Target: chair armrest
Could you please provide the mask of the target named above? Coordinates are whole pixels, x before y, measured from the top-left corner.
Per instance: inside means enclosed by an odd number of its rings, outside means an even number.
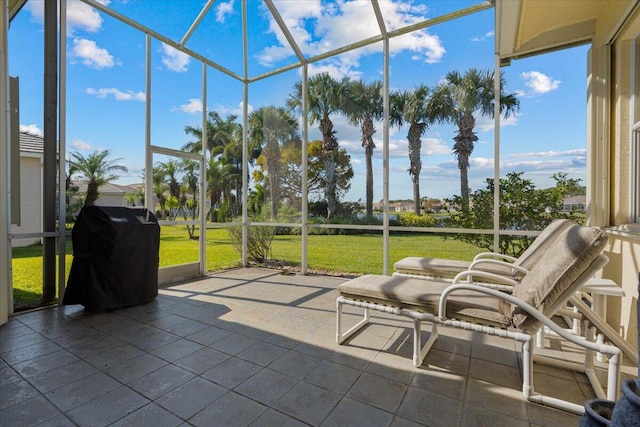
[[[478,266],[482,264],[488,264],[506,268],[512,270],[512,274],[515,274],[517,272],[522,273],[520,274],[525,275],[530,271],[523,267],[514,264],[510,262],[506,262],[501,260],[488,258],[486,259],[482,259],[474,260],[469,267],[469,270],[478,269]]]
[[[452,282],[456,284],[460,283],[463,278],[467,278],[468,282],[477,285],[502,291],[511,292],[512,288],[518,284],[519,282],[509,277],[498,274],[480,270],[467,270],[457,274],[454,278]],[[483,281],[479,282],[476,282],[476,278],[488,280],[488,282]]]
[[[510,262],[514,262],[518,259],[517,258],[512,256],[495,252],[483,252],[478,254],[474,257],[472,261],[474,261],[482,259],[495,259],[502,260]]]
[[[511,295],[501,291],[474,284],[454,284],[447,287],[442,293],[439,301],[438,314],[438,318],[442,321],[447,320],[446,315],[446,309],[447,297],[452,293],[458,290],[470,290],[489,295],[506,301],[517,306],[519,308],[535,318],[559,336],[569,341],[591,350],[603,352],[613,355],[619,355],[621,351],[618,347],[600,344],[586,340],[584,337],[578,336],[568,332],[531,305]]]

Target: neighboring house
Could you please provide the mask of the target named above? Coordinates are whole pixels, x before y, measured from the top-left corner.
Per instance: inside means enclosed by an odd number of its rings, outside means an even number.
[[[42,169],[44,141],[42,137],[24,132],[20,132],[19,146],[20,150],[20,217],[19,225],[13,224],[11,230],[11,234],[38,233],[42,231]],[[19,239],[12,239],[12,247],[18,247],[27,246],[35,243],[39,243],[41,239],[37,238]]]
[[[389,212],[413,212],[413,202],[408,201],[394,202],[389,204]],[[374,209],[379,210],[384,210],[384,202],[380,201],[379,203],[374,203],[373,205]]]
[[[99,196],[95,203],[96,206],[126,206],[130,207],[135,206],[140,206],[144,203],[140,201],[133,202],[126,196],[129,194],[134,194],[139,186],[139,184],[125,185],[120,185],[112,183],[109,183],[98,188]],[[71,180],[71,187],[77,187],[77,191],[72,196],[70,202],[70,206],[73,206],[79,199],[83,200],[86,195],[88,181],[80,180]]]
[[[19,224],[12,225],[11,231],[12,235],[36,233],[42,232],[42,219],[43,215],[42,202],[42,170],[44,141],[43,137],[20,131],[20,217]],[[108,184],[99,188],[100,195],[95,204],[101,206],[134,206],[134,203],[127,198],[127,194],[134,194],[141,184],[126,185]],[[12,238],[12,247],[22,247],[42,242],[40,238],[17,238]],[[78,187],[77,195],[83,198],[86,193],[87,181],[71,181],[72,185]],[[71,197],[71,206],[77,201],[77,197]],[[135,205],[140,206],[142,202],[136,200]]]
[[[581,195],[565,198],[563,202],[563,212],[581,211],[585,211],[586,205],[586,195]]]
[[[389,207],[389,211],[392,212],[409,212],[413,211],[413,203],[407,202],[393,202],[395,203],[390,203]]]

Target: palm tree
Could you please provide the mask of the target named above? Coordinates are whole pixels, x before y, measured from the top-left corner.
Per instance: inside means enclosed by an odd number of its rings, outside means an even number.
[[[241,125],[236,122],[237,116],[229,114],[225,120],[215,111],[209,111],[207,115],[207,149],[212,156],[222,153],[225,146],[233,139],[234,135],[239,127],[241,131]],[[185,126],[185,134],[196,137],[196,141],[187,143],[182,150],[199,153],[202,148],[202,129],[198,127]]]
[[[157,167],[154,167],[152,173],[153,194],[157,200],[159,207],[159,217],[165,217],[167,199],[166,198],[166,191],[168,190],[168,186],[165,181],[163,173],[159,171]]]
[[[195,213],[198,203],[197,204],[198,196],[198,186],[200,167],[199,162],[188,159],[182,159],[180,163],[180,169],[184,172],[183,183],[186,187],[187,191],[184,191],[185,194],[190,193],[192,197],[190,204],[191,204],[193,214],[191,219],[195,219]]]
[[[157,169],[157,173],[167,180],[168,187],[170,196],[170,202],[174,202],[179,205],[181,189],[180,185],[178,181],[178,174],[181,170],[180,164],[175,160],[170,160],[166,162],[158,162],[156,165]]]
[[[200,167],[199,162],[189,159],[182,159],[180,162],[180,168],[184,173],[182,180],[180,204],[182,209],[183,217],[187,221],[187,212],[186,208],[189,208],[191,221],[197,218],[199,210],[198,197],[198,187]],[[199,238],[195,234],[195,225],[187,225],[186,227],[190,238],[195,240]],[[191,200],[186,199],[189,193],[191,196]]]
[[[264,195],[265,191],[263,186],[260,182],[256,182],[254,189],[250,190],[248,194],[247,203],[247,208],[249,212],[253,215],[259,215],[262,209],[262,203],[264,199]]]
[[[216,206],[224,199],[224,193],[228,190],[230,173],[232,166],[216,158],[211,157],[208,159],[207,170],[207,194],[209,198],[211,206],[210,205],[209,217],[211,221],[215,220],[214,215]]]
[[[132,206],[136,206],[136,202],[140,202],[142,206],[144,203],[144,187],[140,186],[140,187],[135,188],[133,192],[125,194],[125,200],[130,203],[131,203]]]
[[[373,179],[372,158],[375,147],[372,135],[375,134],[374,120],[381,120],[384,112],[383,107],[382,82],[376,81],[368,84],[361,80],[351,81],[347,84],[348,94],[347,102],[343,105],[343,109],[350,123],[356,126],[360,126],[362,146],[365,150],[366,164],[366,212],[367,216],[372,216],[373,212]]]
[[[235,183],[236,200],[241,200],[242,164],[242,126],[236,122],[238,116],[228,115],[224,120],[216,111],[210,111],[207,115],[207,140],[206,145],[209,152],[209,166],[211,166],[214,158],[217,170],[211,173],[207,172],[207,177],[211,207],[209,214],[212,221],[213,219],[214,207],[220,200],[230,202],[232,199],[231,193],[232,187],[231,182]],[[186,126],[184,131],[189,135],[194,136],[197,140],[184,145],[183,150],[198,153],[202,151],[202,129],[198,127]],[[222,180],[212,184],[212,179]]]
[[[413,185],[413,191],[414,213],[420,215],[421,204],[419,182],[419,177],[422,165],[421,160],[421,137],[432,122],[430,118],[430,111],[428,107],[429,95],[429,88],[424,85],[419,85],[415,89],[402,92],[395,92],[390,95],[390,120],[391,124],[399,127],[406,123],[410,124],[407,136],[408,142],[410,166],[409,170]]]
[[[296,120],[283,107],[267,106],[259,109],[251,113],[248,120],[249,126],[249,141],[252,146],[260,149],[261,153],[258,158],[258,162],[268,174],[271,203],[271,216],[273,220],[277,216],[280,199],[281,159],[280,150],[282,146],[289,144],[298,139],[297,131],[298,127]]]
[[[224,199],[230,203],[231,211],[234,216],[238,214],[237,209],[239,207],[237,203],[231,203],[233,200],[231,189],[235,190],[235,201],[242,200],[243,146],[242,125],[236,124],[231,130],[230,138],[223,148],[220,159],[226,167],[226,175],[223,177],[226,183],[225,188]],[[249,162],[253,163],[253,158],[249,156]]]
[[[99,187],[116,180],[119,176],[113,172],[118,171],[128,172],[125,166],[116,163],[123,159],[107,159],[110,155],[109,149],[101,152],[95,152],[85,157],[78,152],[74,152],[70,153],[71,159],[68,160],[70,173],[77,174],[83,179],[87,181],[87,192],[84,204],[86,206],[94,205],[99,196]]]
[[[473,113],[478,111],[480,115],[494,117],[494,71],[471,68],[462,75],[456,71],[449,72],[443,81],[437,85],[432,94],[429,105],[429,110],[434,113],[433,120],[455,124],[458,128],[457,134],[454,138],[455,143],[453,147],[460,171],[461,185],[461,195],[464,204],[463,209],[468,209],[469,193],[468,176],[469,160],[474,148],[474,142],[479,139],[474,131],[476,122]],[[507,117],[519,111],[519,102],[514,94],[507,94],[503,92],[506,82],[502,72],[500,78],[500,113]]]
[[[337,208],[337,192],[334,155],[338,145],[330,115],[341,112],[343,91],[342,85],[325,72],[316,75],[310,78],[307,85],[308,93],[307,99],[310,125],[319,122],[319,129],[322,134],[322,148],[325,159],[325,174],[327,181],[325,189],[325,195],[327,203],[327,220],[333,216]],[[297,82],[287,101],[287,107],[297,115],[301,115],[303,111],[302,98],[302,82]]]

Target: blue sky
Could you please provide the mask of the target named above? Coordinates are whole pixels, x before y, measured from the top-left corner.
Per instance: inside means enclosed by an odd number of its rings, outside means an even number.
[[[85,155],[107,148],[130,170],[117,181],[122,184],[140,182],[144,163],[145,65],[145,35],[77,0],[68,0],[67,151],[78,151]],[[516,94],[520,101],[520,113],[502,121],[500,161],[502,175],[513,171],[522,172],[540,188],[552,185],[551,175],[560,171],[586,182],[586,57],[588,46],[515,61],[503,70],[507,81],[506,92]],[[463,73],[469,68],[493,68],[494,58],[493,9],[390,40],[390,89],[407,90],[419,84],[434,86],[451,70]],[[158,41],[152,40],[151,144],[178,149],[191,140],[184,132],[184,126],[201,126],[202,96],[202,63]],[[377,23],[369,1],[284,0],[274,2],[304,55],[309,58],[377,34]],[[13,21],[9,33],[9,74],[20,78],[21,103],[20,128],[41,135],[43,128],[42,94],[43,52],[43,0],[31,0]],[[217,0],[185,45],[239,76],[243,76],[240,0]],[[98,1],[179,43],[206,2],[201,0],[102,0]],[[455,128],[449,125],[433,125],[423,136],[421,187],[422,196],[445,198],[459,193],[459,170],[451,150]],[[249,77],[254,77],[296,62],[294,54],[262,1],[248,2],[248,25]],[[382,45],[378,43],[309,66],[310,75],[325,70],[338,79],[343,77],[382,80]],[[380,5],[389,30],[479,3],[475,1],[437,1],[381,0]],[[210,67],[207,71],[207,110],[242,116],[242,83]],[[407,128],[390,128],[390,199],[410,199],[412,195],[406,137]],[[469,176],[471,190],[485,187],[485,179],[493,177],[494,153],[493,119],[477,116],[478,141],[472,155]],[[282,106],[301,75],[298,68],[249,85],[249,111],[268,105]],[[347,200],[364,199],[365,169],[359,131],[337,115],[333,118],[339,144],[351,154],[355,174]],[[382,199],[382,124],[378,122],[374,158],[374,201]],[[311,140],[320,136],[315,125],[309,127]],[[158,155],[153,161],[166,160]]]

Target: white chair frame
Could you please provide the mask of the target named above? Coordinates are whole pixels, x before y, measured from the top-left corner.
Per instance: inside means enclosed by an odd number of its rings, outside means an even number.
[[[369,310],[373,310],[409,318],[413,320],[413,365],[417,367],[422,365],[424,359],[438,337],[438,327],[442,326],[468,330],[513,339],[522,343],[523,369],[522,395],[525,399],[579,414],[584,413],[584,406],[534,392],[533,379],[533,361],[584,373],[590,382],[596,396],[601,399],[617,400],[619,390],[621,351],[615,346],[594,342],[594,336],[590,328],[585,328],[586,336],[582,337],[568,332],[534,307],[498,289],[493,289],[479,284],[459,283],[464,278],[486,274],[479,271],[465,271],[456,276],[454,283],[445,289],[440,298],[438,315],[367,301],[365,296],[361,300],[341,295],[336,300],[336,342],[342,344],[370,322]],[[541,323],[540,328],[547,328],[560,337],[583,348],[585,352],[584,363],[573,363],[533,354],[536,331],[515,331],[446,318],[447,296],[458,290],[472,290],[503,299],[519,307]],[[605,255],[600,254],[566,291],[565,295],[572,295],[577,291],[600,269],[609,261]],[[606,394],[595,373],[594,357],[597,351],[609,356]],[[343,332],[343,304],[363,308],[364,316],[358,323]],[[423,346],[421,338],[421,325],[422,321],[432,323],[431,335]],[[555,313],[566,304],[567,298],[557,300],[548,312]]]

